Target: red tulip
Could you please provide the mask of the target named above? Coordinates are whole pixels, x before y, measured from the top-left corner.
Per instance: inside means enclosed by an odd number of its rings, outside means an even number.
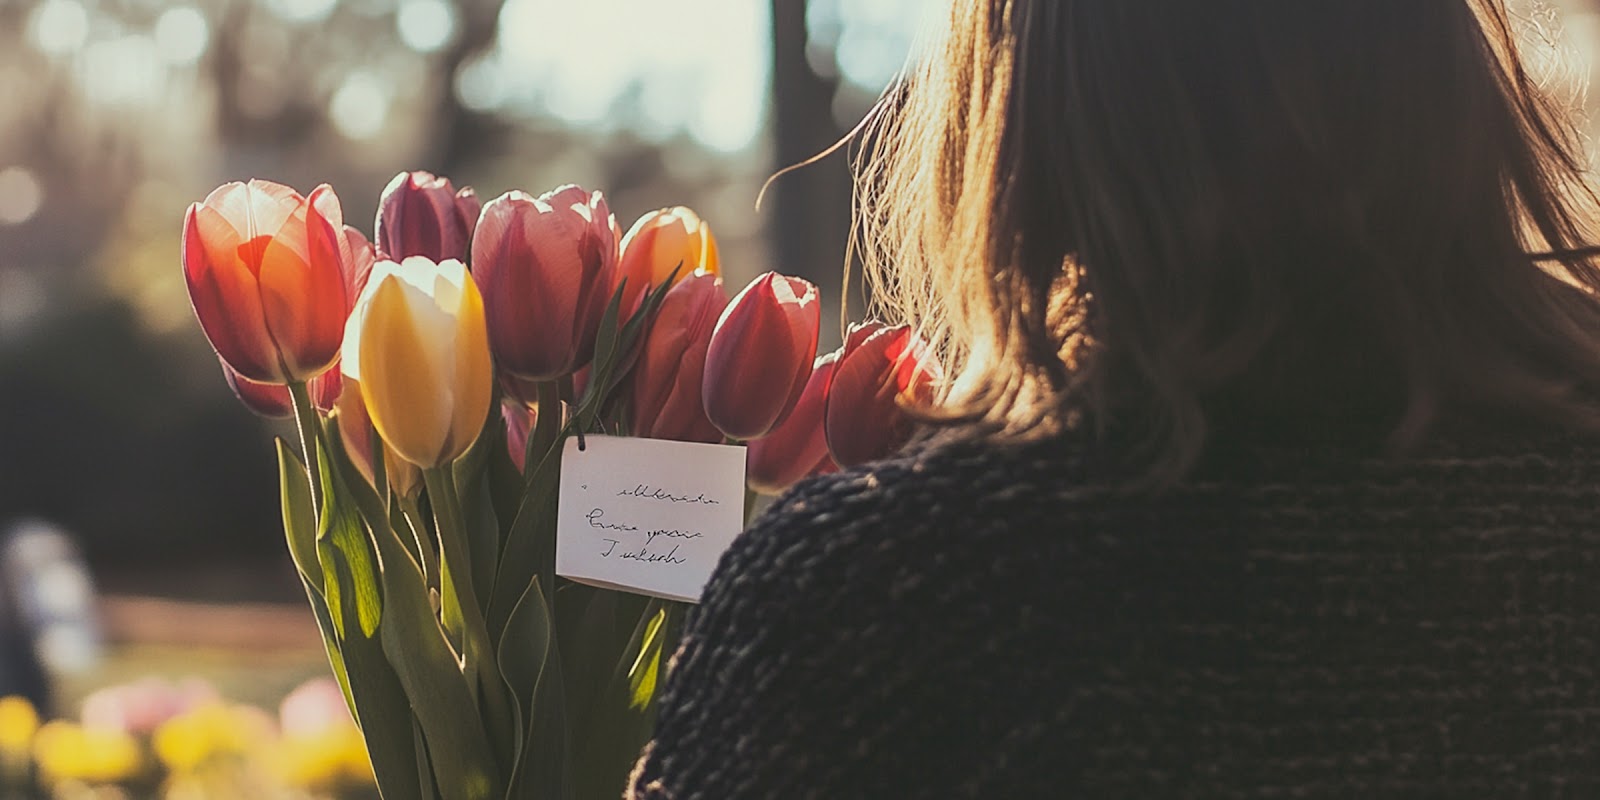
[[[437,263],[451,259],[466,261],[469,251],[469,243],[478,220],[481,204],[470,187],[456,191],[448,179],[420,171],[397,174],[385,188],[381,196],[375,230],[376,245],[388,259],[400,262],[409,256],[422,255]]]
[[[602,194],[568,185],[536,198],[515,190],[492,201],[484,208],[473,246],[473,276],[483,295],[491,348],[500,369],[526,381],[544,381],[569,375],[592,360],[597,329],[611,296],[618,255],[614,221]]]
[[[818,357],[798,402],[788,417],[768,435],[748,443],[748,480],[751,487],[764,494],[777,494],[823,466],[833,466],[823,428],[823,421],[829,389],[839,354],[835,352]]]
[[[259,383],[245,379],[219,358],[226,382],[243,405],[254,413],[265,418],[278,419],[288,418],[294,415],[293,399],[286,385]],[[311,398],[316,409],[325,414],[332,411],[342,390],[342,381],[339,368],[334,366],[309,381],[308,385]]]
[[[680,206],[650,212],[639,219],[622,240],[618,276],[627,280],[621,307],[625,313],[632,314],[647,291],[664,284],[676,269],[675,283],[697,272],[721,274],[717,246],[709,225],[690,209]]]
[[[913,432],[914,424],[906,412],[906,406],[925,405],[932,400],[933,382],[941,375],[924,342],[908,326],[886,327],[879,322],[853,327],[841,352],[828,391],[823,423],[829,450],[838,464],[847,467],[888,456],[906,443]]]
[[[716,443],[722,441],[722,434],[707,418],[702,396],[706,358],[715,324],[728,302],[719,277],[708,273],[698,273],[677,284],[666,293],[643,341],[632,377],[632,434],[640,437],[696,442]]]
[[[708,351],[703,387],[707,417],[723,432],[734,439],[757,439],[781,424],[797,403],[811,373],[820,331],[820,306],[816,286],[805,280],[769,272],[757,278],[727,306],[717,324]]]
[[[336,207],[337,199],[326,185],[317,188],[309,201],[288,187],[265,181],[226,184],[189,208],[185,218],[182,259],[191,302],[201,326],[218,355],[241,376],[255,382],[281,384],[309,379],[327,369],[338,355],[348,303],[341,267],[338,228],[327,220],[322,209]]]

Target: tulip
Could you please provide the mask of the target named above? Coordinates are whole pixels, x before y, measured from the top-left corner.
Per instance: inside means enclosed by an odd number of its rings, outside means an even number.
[[[397,174],[384,189],[380,200],[375,229],[376,244],[385,256],[398,262],[413,256],[424,256],[435,262],[466,259],[469,254],[469,243],[478,220],[481,204],[470,186],[457,192],[448,179],[420,171]]]
[[[473,276],[484,298],[491,347],[499,368],[524,381],[547,381],[569,375],[592,359],[597,330],[615,280],[617,247],[611,213],[601,193],[566,186],[537,198],[514,190],[485,205],[473,247]]]
[[[438,264],[418,255],[399,263],[379,262],[352,315],[352,336],[346,337],[343,364],[345,378],[356,382],[371,421],[383,440],[403,459],[424,469],[448,465],[465,452],[477,437],[489,412],[494,387],[482,298],[462,262],[451,260]]]
[[[806,280],[768,272],[751,283],[726,307],[717,323],[708,351],[703,381],[706,415],[727,436],[737,439],[755,439],[765,435],[785,420],[798,401],[811,373],[820,331],[820,306],[816,287]]]
[[[627,279],[621,309],[629,313],[635,310],[646,292],[667,282],[676,269],[677,281],[697,272],[720,274],[718,249],[709,225],[690,209],[680,206],[651,212],[639,219],[622,239],[619,278]]]
[[[829,449],[838,465],[847,467],[888,456],[908,442],[915,426],[905,409],[931,402],[934,383],[940,373],[924,342],[907,326],[887,327],[878,322],[853,327],[842,350],[828,389],[823,425]]]
[[[518,471],[525,471],[528,440],[537,420],[537,411],[524,403],[511,400],[501,403],[502,417],[506,427],[506,440],[508,452]]]
[[[694,442],[716,443],[722,441],[722,434],[707,418],[702,395],[706,358],[715,324],[728,302],[720,277],[709,273],[698,273],[677,284],[666,293],[641,344],[637,363],[632,376],[632,434],[641,437]]]
[[[341,271],[338,228],[328,222],[322,210],[338,203],[330,188],[319,186],[308,200],[288,187],[265,181],[226,184],[189,208],[184,223],[182,259],[191,302],[201,326],[217,354],[242,377],[256,382],[279,384],[307,380],[325,370],[338,355],[348,300]]]
[[[390,489],[399,497],[411,497],[421,489],[423,482],[421,471],[417,466],[401,458],[381,437],[377,437],[363,400],[359,382],[345,375],[342,380],[345,390],[338,399],[333,417],[347,456],[368,484],[376,484],[374,457],[374,445],[381,447],[385,474]]]
[[[819,357],[794,409],[784,422],[766,436],[748,443],[747,471],[750,487],[764,494],[777,494],[821,468],[833,465],[823,428],[823,421],[827,397],[839,354],[834,352]]]

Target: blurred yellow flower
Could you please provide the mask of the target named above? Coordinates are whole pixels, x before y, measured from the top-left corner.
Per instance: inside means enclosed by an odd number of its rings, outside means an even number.
[[[31,702],[20,696],[0,697],[0,754],[25,752],[30,745],[40,725],[39,717]]]
[[[304,789],[321,790],[352,784],[371,785],[374,779],[370,762],[360,733],[354,725],[329,728],[316,733],[287,737],[277,743],[267,758],[270,767],[277,778],[288,786]]]
[[[144,760],[138,742],[126,732],[112,730],[85,728],[74,723],[57,720],[47,723],[39,729],[33,743],[34,757],[42,778],[48,783],[76,780],[92,783],[111,783],[129,779],[141,773]]]
[[[192,773],[204,767],[208,761],[220,756],[234,756],[246,754],[266,737],[267,724],[261,711],[245,707],[207,704],[170,720],[158,728],[152,738],[152,746],[156,756],[167,769],[176,774]]]

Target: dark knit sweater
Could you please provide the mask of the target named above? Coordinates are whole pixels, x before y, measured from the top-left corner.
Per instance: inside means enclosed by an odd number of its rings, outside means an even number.
[[[1205,465],[1185,487],[1157,497],[1130,497],[1107,488],[1093,459],[1062,441],[1016,448],[941,444],[865,469],[808,481],[780,500],[724,556],[666,679],[657,734],[636,770],[631,795],[640,798],[1402,798],[1600,798],[1600,448],[1559,438],[1443,446],[1406,461],[1359,459],[1339,449],[1245,448]]]

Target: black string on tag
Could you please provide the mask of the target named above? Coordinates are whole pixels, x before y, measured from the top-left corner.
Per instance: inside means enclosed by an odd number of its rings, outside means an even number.
[[[576,433],[578,444],[578,448],[580,452],[586,451],[586,441],[584,433],[580,428]]]

